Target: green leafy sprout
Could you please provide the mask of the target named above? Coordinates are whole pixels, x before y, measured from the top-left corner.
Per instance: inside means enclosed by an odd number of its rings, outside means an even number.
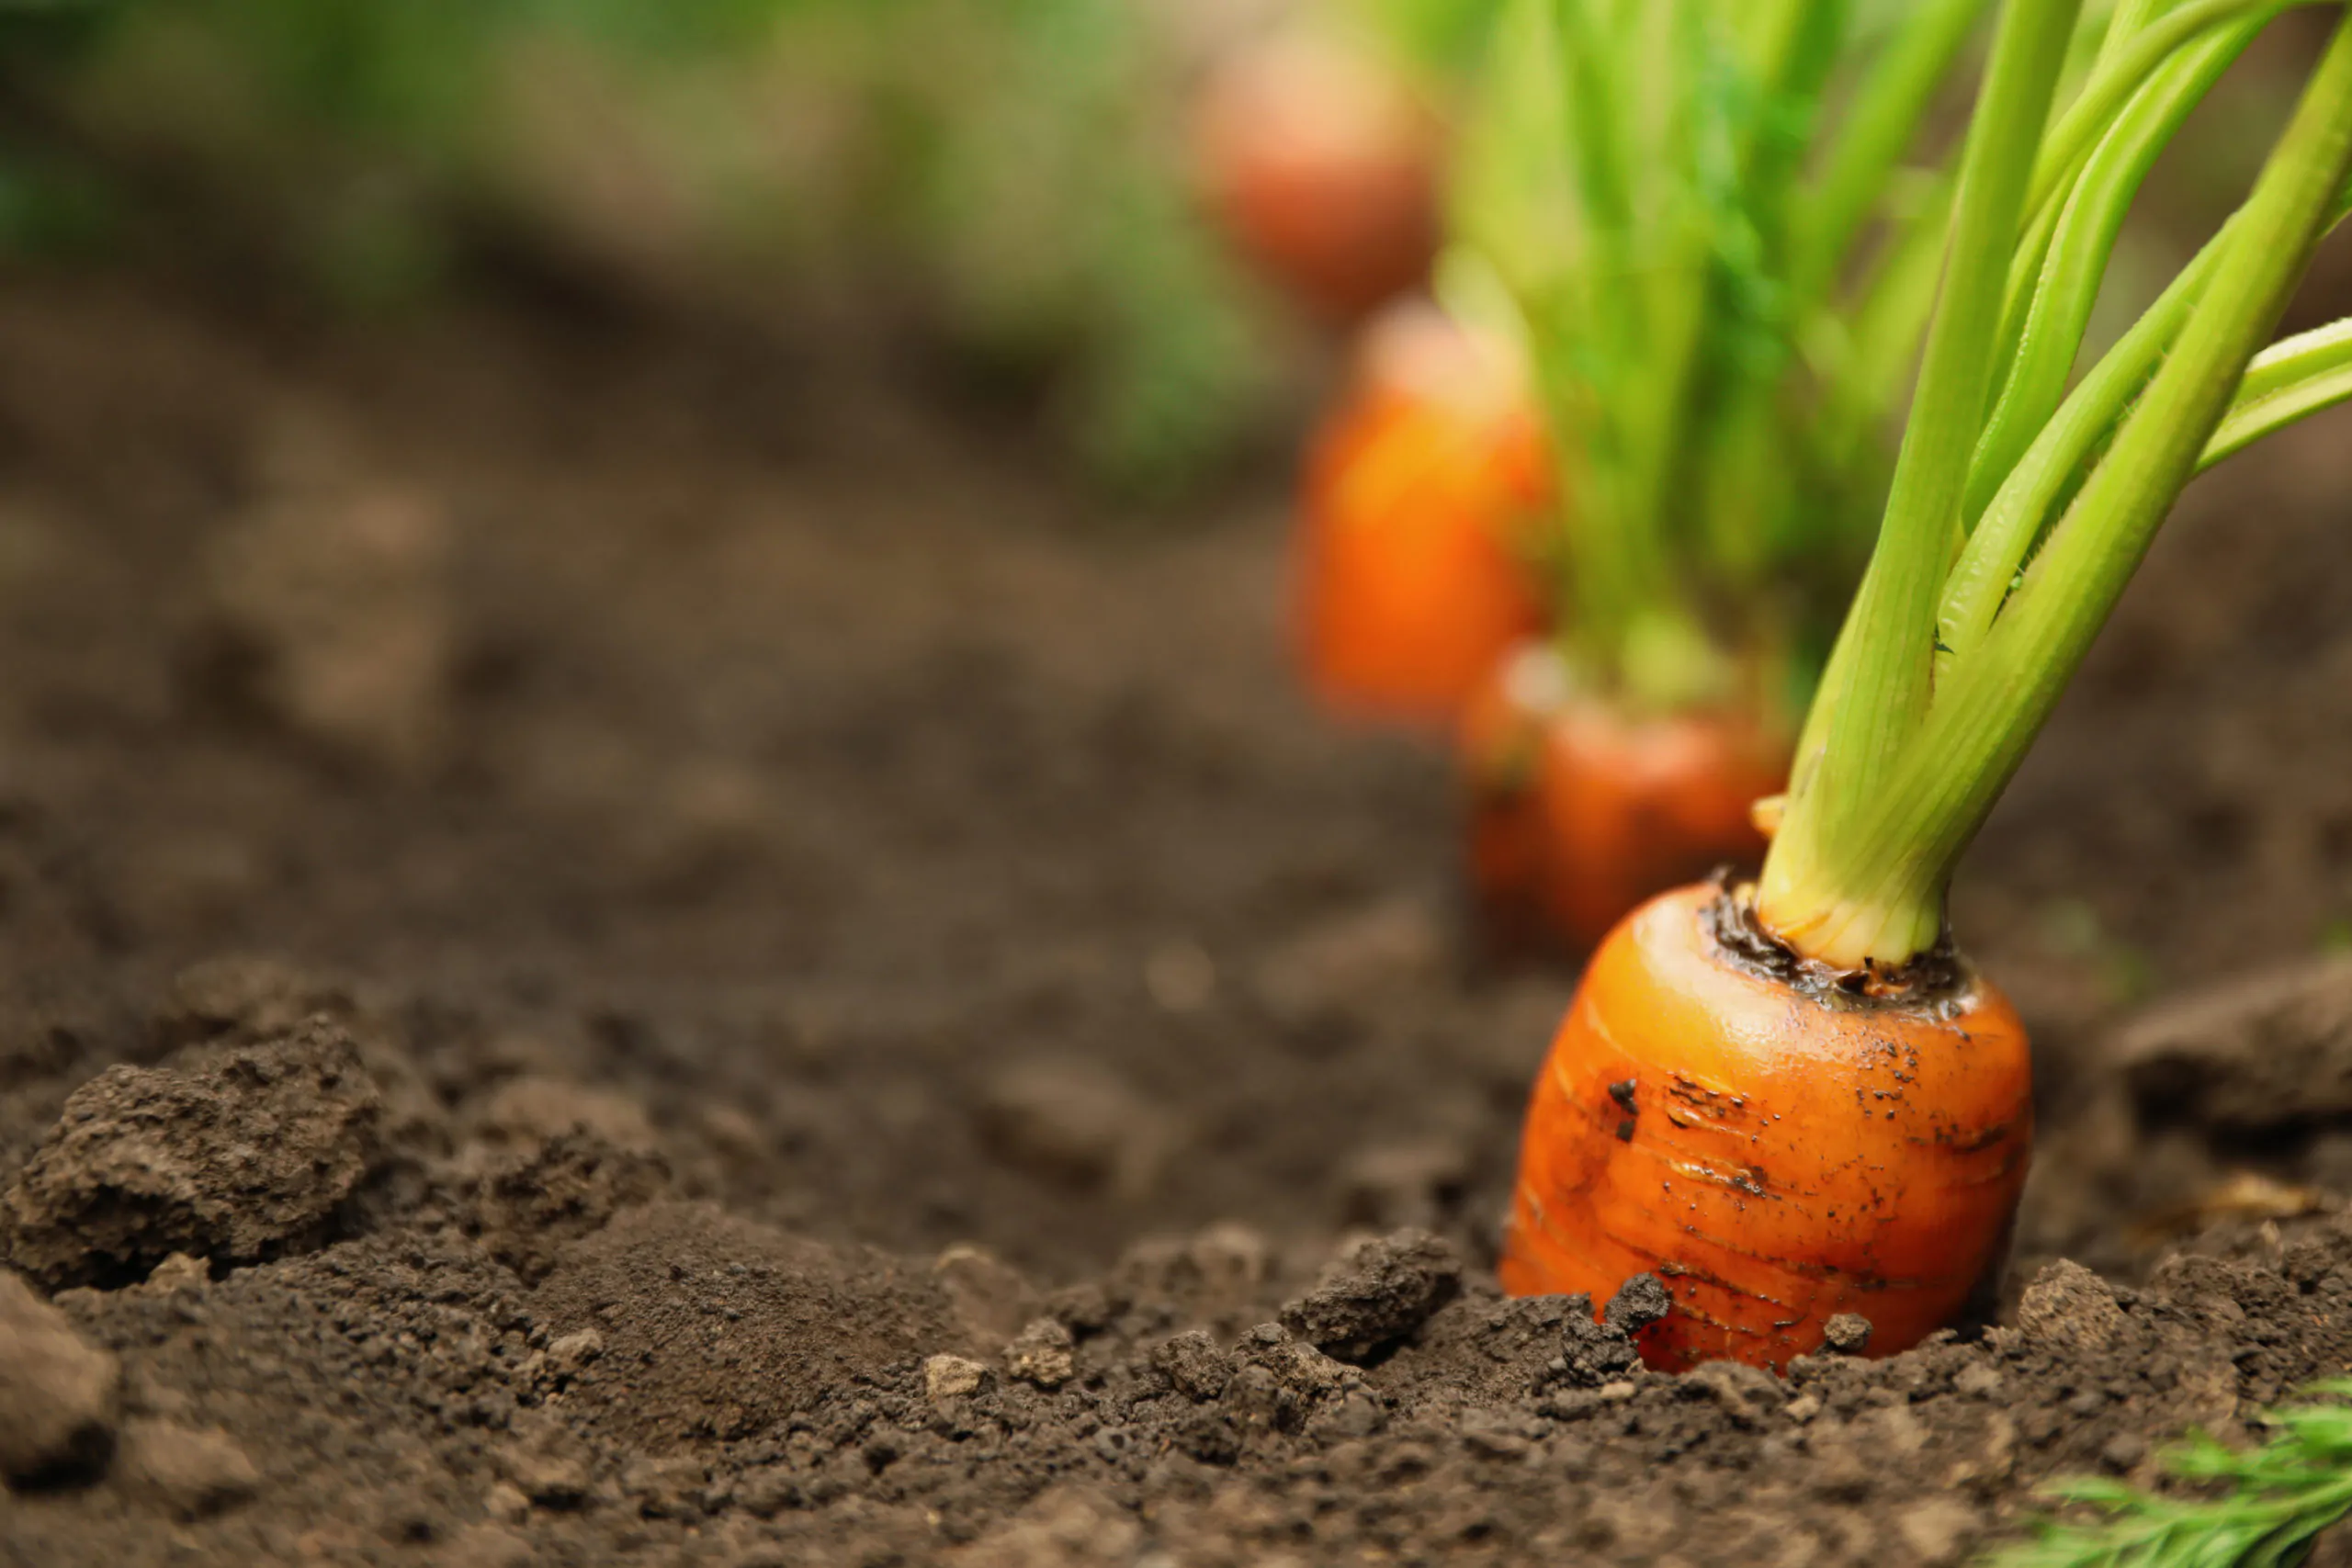
[[[1566,654],[1581,676],[1635,707],[1670,708],[1760,694],[1733,689],[1762,671],[1816,668],[1865,556],[1887,467],[1883,434],[1900,404],[1930,307],[1951,180],[1934,152],[1911,160],[1986,10],[1985,0],[1926,0],[1909,6],[1807,0],[1506,0],[1455,180],[1453,251],[1440,276],[1449,305],[1523,342],[1560,459],[1557,525],[1544,531]]]
[[[2006,0],[1963,150],[1937,301],[1871,559],[1800,735],[1784,811],[1756,897],[1761,923],[1802,953],[1841,971],[1900,966],[1940,940],[1951,869],[2020,762],[2189,478],[2261,436],[2352,393],[2352,333],[2345,322],[2266,346],[2321,237],[2345,215],[2352,154],[2352,36],[2341,20],[2246,200],[2129,330],[2076,379],[2085,328],[2123,217],[2154,160],[2228,67],[2290,0],[2125,0],[2075,89],[2061,93],[2080,37],[2074,0]]]
[[[2276,1411],[2261,1418],[2276,1434],[2252,1450],[2236,1450],[2200,1432],[2165,1457],[2173,1476],[2207,1485],[2197,1494],[2167,1496],[2104,1479],[2069,1479],[2044,1489],[2055,1500],[2098,1510],[2106,1517],[2092,1522],[2040,1522],[2034,1540],[2001,1549],[1986,1558],[1984,1568],[2289,1568],[2304,1561],[2317,1535],[2352,1512],[2352,1405],[2315,1403]],[[2338,1400],[2352,1398],[2352,1380],[2335,1380],[2312,1387],[2312,1395]]]

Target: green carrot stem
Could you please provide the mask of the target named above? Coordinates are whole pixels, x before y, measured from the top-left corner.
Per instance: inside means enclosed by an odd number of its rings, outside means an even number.
[[[2322,0],[2192,0],[2148,22],[2104,61],[2050,131],[2035,170],[2029,207],[2037,213],[2064,188],[2068,177],[2143,82],[2181,47],[2206,30],[2249,19],[2264,22],[2298,5],[2325,3]]]
[[[2339,25],[2289,125],[2230,233],[2211,278],[2160,370],[1976,649],[1959,660],[1883,784],[1833,841],[1781,840],[1768,861],[1758,909],[1768,925],[1829,964],[1902,963],[1938,939],[1951,868],[2038,734],[2209,443],[2254,358],[2299,282],[2352,166],[2352,20]]]
[[[2285,340],[2266,350],[2253,361],[2228,412],[2198,461],[2200,472],[2263,437],[2310,414],[2352,398],[2352,320],[2339,321]]]
[[[1951,667],[1980,646],[2029,552],[2041,536],[2049,513],[2080,467],[2105,438],[2154,374],[2207,288],[2224,254],[2232,228],[2224,227],[2065,399],[1995,496],[1948,577],[1937,627],[1938,682],[1948,682]]]
[[[2092,63],[2093,74],[2109,63],[2128,41],[2173,4],[2173,0],[2120,0],[2109,16],[2107,28]]]
[[[1835,346],[1835,360],[1825,369],[1824,439],[1833,463],[1850,467],[1861,441],[1871,436],[1909,391],[1917,363],[1921,333],[1934,309],[1951,201],[1949,181],[1939,181],[1938,189],[1895,222],[1850,310],[1850,328]]]
[[[1987,395],[2001,294],[2034,160],[2078,6],[2077,0],[2006,0],[1984,80],[1967,137],[1941,296],[1929,329],[1912,413],[1896,463],[1879,542],[1826,674],[1825,688],[1803,736],[1780,841],[1804,845],[1838,841],[1880,793],[1927,711],[1931,675],[1933,618],[1943,578],[1959,538],[1959,509],[1972,447]]]
[[[2059,404],[2123,220],[2149,169],[2186,118],[2251,41],[2262,24],[2259,19],[2217,28],[2186,47],[2149,77],[2095,149],[2059,212],[2007,380],[1973,455],[1963,514],[1973,527],[1996,489]]]
[[[1864,80],[1847,114],[1830,158],[1804,198],[1791,227],[1802,238],[1792,262],[1792,292],[1799,310],[1826,295],[1920,128],[1955,60],[1986,6],[1986,0],[1927,0],[1907,20]]]
[[[2040,538],[2054,506],[2112,433],[2157,367],[2209,283],[2239,221],[2234,215],[2064,401],[2001,487],[1949,576],[1938,628],[1937,676],[1939,685],[1949,681],[1951,666],[1980,645],[2025,559]],[[2199,472],[2278,429],[2352,396],[2352,321],[2330,325],[2273,345],[2253,360],[2221,425],[2199,459]],[[2352,211],[2352,193],[2339,192],[2328,226],[2332,228]]]

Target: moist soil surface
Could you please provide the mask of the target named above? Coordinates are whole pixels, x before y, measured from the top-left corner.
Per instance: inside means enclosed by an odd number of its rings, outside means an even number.
[[[1328,721],[1294,693],[1283,638],[1284,479],[1274,468],[1178,508],[1116,505],[1060,478],[1014,422],[958,403],[874,330],[835,322],[784,341],[515,299],[368,328],[224,306],[188,283],[20,276],[0,296],[0,1562],[30,1564],[592,1564],[1959,1563],[2018,1529],[2053,1474],[2156,1477],[2163,1445],[2192,1425],[2243,1441],[2261,1409],[2352,1358],[2352,970],[2325,955],[2352,889],[2352,555],[2342,548],[2336,433],[2308,430],[2195,490],[1978,852],[1956,902],[1961,941],[2016,997],[2037,1037],[2043,1138],[1997,1320],[1882,1360],[1860,1339],[1787,1371],[1643,1371],[1626,1335],[1659,1308],[1646,1280],[1609,1302],[1501,1299],[1490,1277],[1523,1094],[1574,976],[1487,961],[1464,939],[1442,751]]]

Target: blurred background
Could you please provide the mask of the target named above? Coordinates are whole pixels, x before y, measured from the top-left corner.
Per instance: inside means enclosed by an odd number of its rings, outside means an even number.
[[[187,964],[252,951],[369,976],[415,1014],[429,1089],[452,1101],[522,1074],[590,1078],[628,1097],[729,1201],[795,1225],[912,1248],[975,1235],[1048,1270],[1112,1255],[1142,1226],[1492,1222],[1523,1091],[1574,972],[1493,963],[1465,933],[1455,803],[1443,746],[1322,715],[1295,681],[1289,603],[1298,453],[1348,368],[1355,323],[1423,277],[1442,220],[1447,149],[1490,18],[1469,0],[51,0],[0,9],[0,1152],[21,1152],[96,1063],[152,1054],[146,1014]],[[2133,1008],[2214,979],[2352,944],[2352,591],[2342,421],[2320,420],[2200,482],[1980,850],[1959,897],[1962,934],[2033,1015],[2054,1106],[2098,1081],[2088,1042]],[[2157,173],[2100,317],[2120,324],[2237,198],[2318,36],[2290,18],[2254,49]],[[2341,1135],[2301,1122],[2281,1177],[2352,1178]],[[2324,257],[2293,325],[2341,313],[2352,287],[2341,248]],[[2041,1209],[2034,1246],[2075,1246],[2104,1221],[2082,1201]],[[2167,1190],[2193,1191],[2226,1161],[2188,1137]]]
[[[345,319],[384,321],[488,289],[661,311],[784,351],[814,333],[869,332],[963,386],[974,403],[1042,429],[1082,468],[1120,488],[1155,493],[1272,444],[1301,346],[1298,324],[1212,231],[1219,214],[1318,160],[1407,211],[1376,244],[1430,245],[1440,107],[1483,34],[1482,6],[1408,0],[1302,5],[1294,0],[708,0],[666,7],[579,0],[321,7],[268,0],[208,6],[130,3],[10,6],[8,158],[0,236],[17,257],[164,261]],[[1412,278],[1389,258],[1387,276],[1320,279],[1345,312]]]

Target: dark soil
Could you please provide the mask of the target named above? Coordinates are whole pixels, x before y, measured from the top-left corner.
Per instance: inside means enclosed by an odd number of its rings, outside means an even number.
[[[1409,741],[1333,730],[1292,694],[1281,640],[1283,492],[1272,476],[1174,515],[1130,514],[1055,480],[1013,429],[933,400],[851,322],[783,347],[511,303],[367,331],[219,307],[181,285],[16,277],[0,301],[0,1562],[30,1564],[969,1563],[978,1568],[1351,1562],[1956,1563],[2016,1523],[2053,1472],[2154,1476],[2162,1443],[2192,1424],[2224,1433],[2352,1355],[2352,973],[2315,957],[2352,901],[2352,581],[2325,427],[2224,470],[2196,492],[1980,850],[1957,908],[1960,937],[2035,1026],[2047,1127],[2001,1325],[1893,1358],[1648,1375],[1624,1337],[1657,1303],[1637,1280],[1595,1325],[1588,1303],[1500,1300],[1488,1275],[1523,1091],[1572,977],[1486,968],[1458,941],[1443,761]]]

